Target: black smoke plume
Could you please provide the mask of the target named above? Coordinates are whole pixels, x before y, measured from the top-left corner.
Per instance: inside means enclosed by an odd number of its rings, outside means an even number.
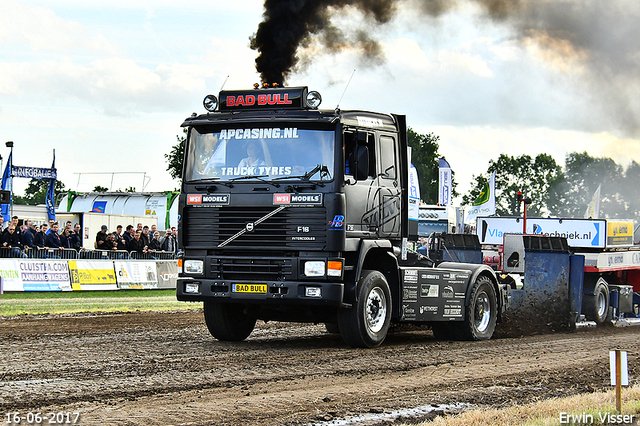
[[[394,14],[396,0],[265,0],[264,7],[263,22],[259,25],[257,33],[251,38],[251,48],[260,51],[256,61],[256,67],[263,82],[284,84],[287,76],[298,63],[297,51],[299,47],[308,44],[311,36],[323,34],[322,43],[329,50],[338,50],[341,44],[346,43],[343,32],[330,24],[330,19],[333,14],[346,7],[355,7],[363,13],[365,17],[378,23],[388,22]],[[367,55],[377,56],[381,51],[376,41],[362,33],[358,32],[356,42]]]
[[[258,51],[259,55],[256,59],[256,69],[260,73],[262,82],[283,84],[288,76],[302,60],[298,55],[299,48],[308,45],[314,35],[326,52],[336,52],[351,48],[359,51],[365,64],[379,64],[384,62],[384,56],[380,43],[363,29],[356,29],[349,34],[331,24],[331,16],[349,8],[359,10],[366,19],[376,24],[384,24],[392,19],[398,7],[408,7],[424,15],[437,16],[456,7],[461,0],[265,0],[264,5],[263,22],[259,24],[258,30],[250,39],[251,48]],[[478,3],[494,19],[505,19],[520,8],[520,0],[465,0]],[[302,66],[306,65],[303,60]]]
[[[464,6],[475,5],[484,17],[512,29],[512,38],[523,46],[537,46],[543,60],[560,69],[569,70],[584,70],[574,83],[582,92],[591,95],[594,104],[609,114],[620,127],[633,134],[640,134],[640,81],[637,70],[640,63],[640,26],[636,23],[640,12],[640,3],[630,0],[358,0],[265,0],[263,18],[256,33],[251,37],[251,47],[259,52],[255,64],[263,82],[283,84],[291,72],[304,69],[310,59],[302,55],[303,48],[320,46],[324,53],[332,53],[348,49],[359,53],[363,66],[384,64],[384,50],[376,38],[377,27],[392,20],[398,10],[410,10],[413,22],[426,27],[430,22],[425,17],[438,17]],[[357,9],[366,20],[366,28],[359,28],[356,22],[338,28],[330,22],[334,16]],[[594,129],[605,124],[593,122]]]

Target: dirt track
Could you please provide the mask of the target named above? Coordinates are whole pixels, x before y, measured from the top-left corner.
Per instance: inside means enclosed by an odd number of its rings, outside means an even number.
[[[0,319],[0,413],[4,424],[7,412],[80,412],[80,424],[157,425],[181,424],[194,425],[268,425],[307,424],[364,413],[381,412],[430,404],[468,403],[480,406],[501,406],[609,388],[608,350],[618,347],[629,351],[630,377],[636,377],[640,371],[640,327],[591,329],[575,333],[544,335],[476,342],[436,341],[429,331],[414,329],[395,330],[381,347],[373,350],[348,349],[339,336],[327,334],[321,325],[260,324],[246,342],[232,344],[215,341],[206,331],[201,312],[176,313],[144,313],[46,318]]]

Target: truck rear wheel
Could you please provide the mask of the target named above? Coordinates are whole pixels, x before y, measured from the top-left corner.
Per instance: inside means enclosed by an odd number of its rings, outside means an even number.
[[[587,319],[595,322],[599,325],[603,324],[606,320],[608,316],[609,304],[609,289],[607,284],[603,279],[599,279],[595,286],[593,295],[589,294],[583,294],[583,304],[582,309]]]
[[[487,340],[491,338],[495,330],[497,319],[497,302],[495,290],[493,284],[489,278],[481,275],[476,281],[471,292],[468,306],[466,308],[465,321],[452,326],[457,328],[458,337],[463,340]]]
[[[364,270],[358,288],[358,300],[351,308],[343,308],[339,310],[338,315],[339,330],[344,340],[349,346],[356,347],[371,348],[379,346],[385,339],[390,326],[391,310],[391,297],[388,283],[384,275],[378,271]]]
[[[241,341],[247,338],[251,333],[255,327],[256,319],[250,315],[245,311],[245,306],[240,304],[222,303],[211,301],[205,301],[203,306],[205,321],[210,334],[215,338],[222,341]]]

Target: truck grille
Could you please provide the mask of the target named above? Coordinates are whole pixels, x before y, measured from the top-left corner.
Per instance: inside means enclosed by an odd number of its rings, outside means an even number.
[[[210,266],[211,270],[211,276],[221,279],[232,280],[280,281],[291,279],[292,271],[292,262],[290,258],[275,258],[271,257],[253,258],[239,258],[220,257],[216,258],[212,258]]]
[[[326,244],[327,221],[325,207],[304,208],[298,207],[290,207],[285,209],[259,224],[255,225],[254,229],[241,235],[227,244],[225,248],[246,248],[264,250],[270,250],[323,249]],[[183,212],[184,218],[183,222],[189,225],[182,229],[184,248],[201,249],[215,249],[220,244],[244,229],[248,223],[254,223],[275,210],[277,206],[265,207],[220,207],[202,208],[186,207]]]

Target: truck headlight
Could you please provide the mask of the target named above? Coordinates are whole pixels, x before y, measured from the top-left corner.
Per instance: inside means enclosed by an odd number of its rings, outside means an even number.
[[[304,275],[310,277],[317,277],[325,275],[325,261],[306,261],[304,267]]]
[[[193,274],[202,274],[203,272],[204,266],[204,262],[201,260],[184,260],[183,263],[184,273]]]

